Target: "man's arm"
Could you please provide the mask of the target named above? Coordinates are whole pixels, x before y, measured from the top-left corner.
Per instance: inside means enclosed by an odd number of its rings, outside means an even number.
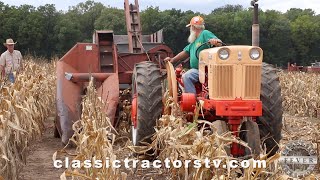
[[[1,76],[4,75],[5,60],[1,54],[0,59],[0,74]]]
[[[20,67],[20,72],[24,70],[24,64],[22,55],[20,51],[19,50],[20,55],[19,59]]]
[[[207,41],[212,45],[215,45],[216,47],[221,46],[221,42],[222,42],[217,36],[210,31],[206,30],[204,30],[204,37],[206,40]]]
[[[221,46],[221,42],[222,42],[220,39],[216,38],[211,38],[213,39],[209,39],[209,43],[212,45],[214,45],[218,47],[219,46]]]
[[[0,77],[2,77],[4,68],[1,64],[0,67]]]
[[[174,57],[173,58],[169,58],[169,57],[165,59],[165,61],[169,61],[174,64],[175,63],[180,61],[189,57],[189,55],[186,51],[182,51]]]

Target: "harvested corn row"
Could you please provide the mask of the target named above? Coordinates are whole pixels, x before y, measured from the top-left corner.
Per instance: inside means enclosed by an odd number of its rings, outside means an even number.
[[[74,123],[73,128],[75,132],[71,139],[70,143],[77,145],[75,156],[72,160],[78,160],[82,162],[89,160],[94,163],[97,160],[101,160],[103,165],[101,168],[89,167],[91,168],[85,168],[83,163],[79,168],[74,168],[73,169],[71,165],[61,176],[61,180],[71,176],[83,179],[120,179],[121,175],[125,176],[125,174],[120,174],[119,169],[113,168],[107,168],[105,164],[111,163],[116,160],[116,156],[113,151],[113,146],[115,138],[115,134],[110,133],[114,131],[109,119],[107,118],[105,113],[102,110],[105,105],[102,100],[98,96],[92,81],[91,80],[87,89],[87,94],[84,98],[82,102],[82,112],[81,119]],[[55,160],[58,154],[59,157],[61,153],[58,152],[53,155]],[[59,152],[66,152],[65,149]]]
[[[285,111],[292,115],[298,116],[302,116],[315,117],[320,116],[320,74],[310,73],[299,72],[291,73],[293,72],[286,73],[281,71],[279,74],[282,89],[283,105],[284,111]]]

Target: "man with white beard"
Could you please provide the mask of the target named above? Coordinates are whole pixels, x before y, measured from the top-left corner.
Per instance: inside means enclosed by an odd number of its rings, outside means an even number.
[[[174,57],[172,58],[168,57],[164,60],[169,62],[174,63],[187,58],[190,57],[190,65],[191,69],[184,73],[182,77],[184,84],[184,88],[186,93],[192,93],[196,94],[196,90],[194,84],[195,83],[199,81],[199,76],[198,65],[199,61],[196,56],[196,51],[198,47],[202,44],[206,42],[208,42],[212,45],[219,46],[221,45],[221,40],[216,37],[213,33],[205,29],[204,23],[204,19],[200,16],[196,16],[192,18],[190,22],[186,27],[190,27],[190,34],[188,38],[188,42],[191,43],[185,47],[182,52],[181,52]],[[202,48],[197,51],[200,52],[201,50],[209,48],[209,46],[203,46]]]

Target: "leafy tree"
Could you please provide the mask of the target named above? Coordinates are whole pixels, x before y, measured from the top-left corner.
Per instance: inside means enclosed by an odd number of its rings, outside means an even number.
[[[94,26],[96,30],[112,30],[116,33],[114,34],[127,34],[126,24],[125,19],[124,10],[116,9],[118,8],[107,8],[103,9],[99,18],[95,21],[95,25]]]
[[[313,61],[318,59],[319,58],[319,54],[315,55],[312,54],[313,48],[319,48],[320,33],[319,31],[320,27],[320,23],[316,19],[311,16],[307,15],[301,15],[303,16],[299,16],[296,20],[291,23],[292,39],[295,49],[297,52],[297,62],[306,65],[304,64],[309,64]]]
[[[169,19],[167,19],[167,17],[164,13],[159,10],[159,7],[151,7],[153,6],[149,7],[140,14],[142,27],[144,34],[150,34],[155,32],[161,29],[165,26]],[[171,17],[170,19],[172,19]]]
[[[232,5],[229,4],[225,5],[225,6],[214,9],[211,14],[215,14],[228,13],[232,13],[239,12],[244,10],[243,7],[244,6],[238,5]]]
[[[92,0],[88,0],[72,7],[66,12],[56,10],[55,6],[51,4],[47,4],[37,8],[30,5],[10,6],[0,1],[0,40],[4,42],[8,38],[12,38],[18,42],[17,47],[23,53],[31,53],[35,55],[49,57],[55,55],[61,56],[65,53],[78,42],[92,42],[92,34],[94,30],[113,30],[115,34],[126,34],[126,27],[124,10],[110,7]],[[303,9],[293,8],[284,13],[271,10],[265,11],[259,10],[260,26],[260,45],[264,51],[264,61],[282,66],[286,66],[288,61],[295,62],[302,65],[307,65],[316,60],[320,60],[320,15],[316,15],[314,11],[310,9]],[[200,15],[204,17],[206,29],[210,30],[221,39],[228,44],[251,44],[252,8],[246,9],[239,5],[227,5],[215,9],[209,14],[203,14],[191,11],[182,11],[179,9],[173,9],[162,11],[157,7],[149,7],[140,13],[143,34],[150,34],[162,29],[164,34],[164,42],[173,49],[174,53],[178,53],[188,44],[187,39],[190,29],[185,27],[193,16]],[[4,46],[0,46],[1,53],[6,50]]]
[[[19,26],[19,22],[24,18],[17,7],[11,6],[12,7],[6,6],[5,6],[1,9],[3,9],[2,24],[1,29],[1,36],[2,36],[4,40],[10,37],[10,38],[17,40]]]
[[[304,9],[294,8],[289,9],[284,15],[288,18],[289,21],[293,21],[297,19],[298,17],[303,15],[314,16],[315,14],[315,12],[311,9],[306,9],[302,10]]]
[[[264,51],[264,61],[281,66],[286,66],[287,62],[294,58],[292,55],[294,54],[294,50],[292,48],[292,43],[290,37],[291,32],[290,31],[290,23],[279,11],[269,10],[264,13],[262,12],[260,17],[260,44]]]
[[[81,25],[77,15],[74,11],[69,11],[68,13],[63,16],[60,17],[57,24],[54,29],[56,34],[58,43],[56,45],[57,51],[58,51],[60,55],[62,55],[68,50],[75,45],[76,42],[81,42],[82,38]]]
[[[31,54],[36,56],[45,52],[41,51],[42,47],[42,40],[44,35],[44,29],[42,25],[44,21],[44,19],[42,15],[37,11],[36,11],[35,7],[27,5],[24,5],[20,7],[19,8],[21,14],[24,18],[24,20],[19,23],[19,27],[17,33],[17,38],[19,49],[20,50],[24,53],[26,53]]]
[[[43,54],[48,58],[55,54],[56,52],[55,45],[58,43],[56,34],[55,33],[54,29],[58,21],[58,19],[60,15],[53,4],[46,4],[46,5],[38,7],[37,11],[42,17],[42,22],[41,26],[43,31],[42,38],[42,42],[46,42],[42,48],[43,52],[41,53]]]
[[[91,0],[87,0],[87,1],[83,3],[79,3],[79,4],[71,8],[71,10],[78,13],[79,15],[79,20],[81,24],[81,25],[80,29],[83,34],[83,37],[85,37],[84,41],[89,42],[93,41],[91,40],[94,29],[95,22],[100,16],[103,9],[105,8],[103,4],[99,2],[95,2]]]

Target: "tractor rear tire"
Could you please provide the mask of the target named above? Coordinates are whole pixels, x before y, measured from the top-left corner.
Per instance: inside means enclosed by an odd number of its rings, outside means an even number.
[[[131,139],[134,146],[139,146],[144,144],[140,142],[146,142],[151,143],[151,137],[155,132],[156,121],[161,115],[163,107],[162,100],[162,87],[161,80],[162,80],[159,67],[155,63],[149,62],[143,62],[135,65],[133,73],[132,88],[132,99],[135,95],[137,99],[136,108],[136,119],[137,123],[135,128],[132,122],[131,135]]]
[[[279,148],[279,142],[282,137],[281,135],[282,125],[282,117],[283,113],[282,108],[282,104],[281,89],[280,85],[279,78],[276,72],[276,69],[267,63],[263,63],[262,68],[261,91],[260,98],[262,102],[263,106],[263,112],[262,116],[257,119],[257,123],[259,127],[260,132],[260,136],[263,149],[265,145],[270,157],[277,152]]]

